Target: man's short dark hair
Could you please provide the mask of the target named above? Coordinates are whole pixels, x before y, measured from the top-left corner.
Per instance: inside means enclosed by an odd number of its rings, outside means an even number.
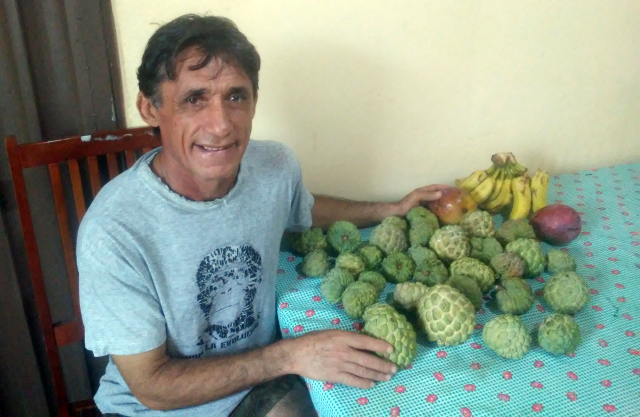
[[[226,63],[237,65],[244,71],[252,83],[254,97],[258,93],[258,75],[260,67],[260,56],[255,48],[230,19],[216,16],[201,16],[193,14],[188,14],[177,18],[162,26],[152,35],[147,44],[137,73],[139,89],[158,109],[162,104],[161,83],[167,80],[175,80],[176,76],[177,59],[181,53],[194,47],[201,54],[201,58],[196,64],[189,66],[189,70],[197,70],[206,66],[212,59],[217,58]]]

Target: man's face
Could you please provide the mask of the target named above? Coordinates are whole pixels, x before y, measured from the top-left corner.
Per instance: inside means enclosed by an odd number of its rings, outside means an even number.
[[[213,59],[207,66],[195,71],[188,68],[197,63],[202,56],[196,51],[190,50],[182,54],[178,61],[176,80],[163,82],[161,86],[162,104],[158,109],[152,108],[153,118],[149,124],[159,126],[162,137],[164,160],[170,159],[163,165],[171,167],[171,175],[184,182],[194,182],[203,184],[234,179],[237,174],[239,165],[249,141],[256,104],[251,81],[240,67]]]

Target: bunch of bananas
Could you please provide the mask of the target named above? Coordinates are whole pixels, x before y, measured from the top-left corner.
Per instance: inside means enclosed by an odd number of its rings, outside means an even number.
[[[470,176],[455,181],[456,186],[469,192],[480,208],[492,214],[496,214],[510,207],[509,219],[518,219],[527,218],[532,213],[547,205],[547,192],[549,181],[549,176],[545,171],[537,170],[534,176],[530,178],[527,173],[527,168],[518,163],[513,153],[499,153],[493,155],[491,159],[493,164],[490,168],[473,172]]]

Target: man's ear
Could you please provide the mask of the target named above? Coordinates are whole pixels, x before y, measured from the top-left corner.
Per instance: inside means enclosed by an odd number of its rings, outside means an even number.
[[[141,92],[139,92],[137,98],[136,104],[139,112],[143,120],[149,125],[153,127],[159,127],[158,115],[157,113],[158,109],[153,105],[152,101],[148,98]]]
[[[254,96],[253,105],[253,116],[255,116],[258,99],[258,96],[257,91]]]

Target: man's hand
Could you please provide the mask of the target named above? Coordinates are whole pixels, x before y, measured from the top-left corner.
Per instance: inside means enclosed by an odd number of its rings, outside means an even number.
[[[314,380],[329,381],[365,389],[374,387],[374,381],[388,381],[397,371],[397,367],[389,361],[377,356],[371,352],[390,353],[393,348],[387,342],[358,333],[338,330],[328,330],[310,333],[295,339],[288,339],[289,345],[291,372]]]
[[[403,217],[413,208],[426,202],[438,200],[442,195],[442,191],[452,187],[445,185],[433,184],[435,185],[430,185],[416,189],[403,198],[398,204],[398,211],[396,215]]]

